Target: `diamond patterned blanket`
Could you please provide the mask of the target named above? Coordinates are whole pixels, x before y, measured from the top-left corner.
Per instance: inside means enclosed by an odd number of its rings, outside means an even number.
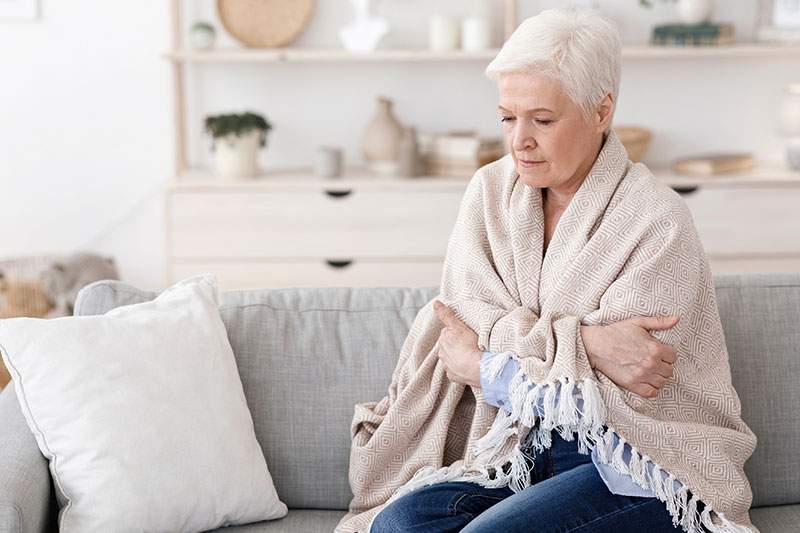
[[[469,183],[448,245],[439,298],[478,334],[480,349],[512,353],[522,367],[510,384],[511,414],[484,403],[480,390],[449,381],[435,351],[442,326],[429,303],[420,310],[403,345],[387,395],[381,401],[357,404],[351,426],[350,484],[355,497],[336,531],[367,532],[375,515],[390,502],[419,487],[443,481],[472,481],[488,487],[509,486],[515,493],[528,487],[530,462],[520,446],[530,432],[536,449],[548,448],[551,432],[578,439],[582,452],[597,447],[601,459],[657,495],[683,530],[723,532],[756,531],[747,514],[753,496],[742,466],[755,448],[756,438],[740,417],[740,401],[731,383],[730,368],[708,263],[690,214],[681,197],[655,179],[645,165],[631,162],[615,133],[611,132],[587,177],[561,217],[545,255],[541,190],[519,182],[510,154],[480,169]],[[631,317],[679,315],[682,319],[671,329],[651,333],[678,351],[673,373],[656,398],[646,399],[621,388],[589,364],[579,329],[581,325],[603,325]],[[535,417],[528,384],[549,385],[542,418]],[[627,462],[620,451],[626,442],[634,449]]]

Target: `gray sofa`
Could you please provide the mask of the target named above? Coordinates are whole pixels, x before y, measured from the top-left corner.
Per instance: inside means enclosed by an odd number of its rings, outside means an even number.
[[[347,476],[350,441],[349,428],[354,403],[380,399],[385,393],[401,344],[419,308],[436,295],[435,289],[284,289],[224,293],[221,311],[229,333],[258,436],[281,499],[290,507],[289,515],[281,520],[230,528],[225,531],[260,532],[330,532],[343,514],[351,497]],[[753,520],[764,533],[800,532],[800,323],[800,274],[796,275],[757,275],[716,277],[717,294],[730,355],[734,382],[742,401],[743,417],[759,437],[758,447],[746,467],[754,492]],[[0,531],[55,531],[57,511],[48,468],[20,411],[12,386],[0,393]],[[78,297],[76,314],[100,314],[117,306],[144,301],[155,296],[121,283],[103,281],[86,287]]]

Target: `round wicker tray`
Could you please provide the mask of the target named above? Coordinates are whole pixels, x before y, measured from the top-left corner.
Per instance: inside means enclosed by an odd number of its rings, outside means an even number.
[[[230,34],[247,46],[265,48],[284,46],[292,41],[304,30],[310,19],[314,8],[314,0],[217,0],[217,8],[220,20]]]

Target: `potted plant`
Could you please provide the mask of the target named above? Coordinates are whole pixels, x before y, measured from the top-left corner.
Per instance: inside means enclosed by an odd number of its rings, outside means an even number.
[[[224,114],[207,116],[205,120],[205,131],[212,136],[212,151],[216,152],[215,158],[217,170],[220,176],[226,179],[237,179],[253,177],[257,174],[256,159],[258,148],[266,146],[266,134],[273,126],[262,116],[256,113],[246,112],[242,114]]]

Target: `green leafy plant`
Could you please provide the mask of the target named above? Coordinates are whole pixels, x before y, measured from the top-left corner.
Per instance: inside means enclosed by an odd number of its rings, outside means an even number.
[[[205,131],[211,135],[214,140],[232,134],[240,136],[254,130],[259,130],[260,134],[259,143],[261,147],[266,146],[266,136],[268,131],[272,129],[272,125],[260,114],[250,112],[246,112],[242,114],[224,114],[209,116],[205,117]]]

